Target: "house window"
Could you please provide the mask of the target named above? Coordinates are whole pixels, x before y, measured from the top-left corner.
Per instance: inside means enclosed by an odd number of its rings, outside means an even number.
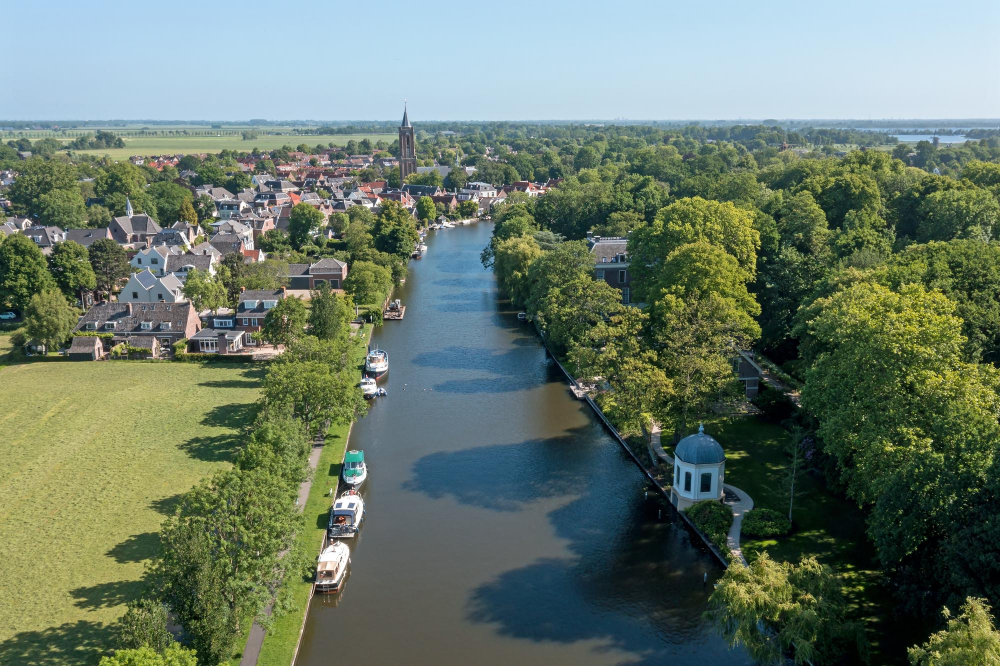
[[[142,259],[141,257],[137,257],[137,262],[140,266],[142,263]]]
[[[622,289],[622,301],[625,305],[630,303],[630,290],[627,286]]]
[[[138,293],[135,291],[133,291],[132,294],[132,298],[136,300],[138,299]]]
[[[163,330],[171,330],[171,322],[161,322],[160,326],[162,331]]]
[[[712,480],[712,476],[711,472],[701,473],[700,484],[700,493],[706,493],[711,492]]]
[[[680,468],[675,465],[675,478],[674,485],[679,487],[680,483]]]
[[[605,271],[602,269],[597,269],[596,271],[596,275],[597,279],[602,280],[606,279],[605,278]]]
[[[144,330],[151,330],[152,328],[152,322],[146,321],[142,322],[141,323],[141,329]]]
[[[211,338],[209,339],[203,339],[199,341],[200,347],[200,351],[205,352],[218,352],[218,342],[216,338]]]
[[[607,263],[607,257],[602,256],[601,259],[601,263]]]
[[[234,319],[215,319],[214,324],[215,328],[232,328]]]
[[[263,306],[265,310],[273,308],[277,305],[277,301],[275,300],[266,300],[264,301],[263,302]]]
[[[621,270],[617,273],[619,273],[618,279],[619,283],[625,283],[626,281],[626,270]]]
[[[96,322],[88,322],[86,325],[86,329],[89,330],[97,330],[97,326],[98,327]]]
[[[115,323],[113,322],[106,322],[105,327],[108,330],[114,330],[115,328]]]
[[[692,484],[692,476],[691,472],[685,472],[684,483],[684,492],[690,492]]]
[[[157,265],[158,263],[158,259],[156,258],[152,258],[151,260],[151,264],[153,265]]]
[[[242,318],[241,323],[244,326],[248,326],[249,324],[249,319],[247,318]]]

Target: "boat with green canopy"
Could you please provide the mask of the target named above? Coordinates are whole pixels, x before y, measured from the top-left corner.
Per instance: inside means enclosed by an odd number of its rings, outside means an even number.
[[[345,457],[342,475],[345,483],[356,489],[361,487],[367,477],[367,467],[364,459],[364,455],[363,451],[355,450],[349,450]]]

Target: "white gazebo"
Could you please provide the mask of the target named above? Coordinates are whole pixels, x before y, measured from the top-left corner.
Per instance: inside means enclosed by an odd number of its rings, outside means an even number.
[[[674,457],[674,476],[671,491],[671,503],[680,510],[702,500],[721,500],[723,496],[725,453],[718,441],[704,432],[704,426],[700,424],[698,432],[682,439],[676,447]]]

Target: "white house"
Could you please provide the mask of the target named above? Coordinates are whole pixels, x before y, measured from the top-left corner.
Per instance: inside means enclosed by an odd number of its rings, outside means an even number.
[[[154,276],[163,276],[166,271],[166,257],[172,253],[167,245],[160,245],[153,247],[139,250],[130,261],[133,271],[141,272],[148,269]]]
[[[468,183],[458,191],[458,200],[464,200],[473,199],[477,200],[484,197],[489,198],[495,198],[497,195],[497,190],[492,184],[478,181]]]
[[[148,268],[138,273],[133,273],[118,297],[119,302],[126,303],[153,303],[162,302],[169,303],[186,301],[183,291],[183,286],[179,279],[173,274],[168,274],[163,277],[156,277]]]
[[[721,500],[723,496],[725,454],[721,445],[714,438],[704,433],[703,424],[696,433],[681,439],[675,450],[674,476],[671,492],[671,503],[680,510],[702,500]]]

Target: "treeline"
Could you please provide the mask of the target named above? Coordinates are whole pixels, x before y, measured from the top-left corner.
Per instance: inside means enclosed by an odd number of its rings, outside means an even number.
[[[348,424],[367,407],[357,387],[359,339],[351,337],[349,323],[354,311],[350,299],[328,291],[315,293],[308,319],[297,319],[288,331],[287,350],[267,367],[255,420],[244,432],[231,469],[216,474],[182,496],[173,515],[166,520],[160,531],[161,550],[150,569],[149,583],[142,599],[132,602],[118,625],[118,651],[103,662],[111,666],[137,663],[141,655],[179,658],[179,664],[194,664],[194,656],[186,648],[192,648],[199,664],[212,666],[229,661],[243,647],[236,642],[252,619],[267,625],[270,619],[264,612],[285,580],[307,575],[310,563],[284,556],[304,523],[295,503],[299,486],[310,474],[308,459],[314,441],[332,424]],[[184,629],[185,648],[179,647],[166,629],[167,610]],[[275,613],[283,609],[284,600],[275,602]]]
[[[599,400],[615,422],[633,430],[652,417],[675,429],[693,421],[732,389],[732,346],[762,348],[803,384],[798,441],[812,443],[806,466],[865,509],[869,536],[903,612],[932,619],[940,610],[1000,597],[994,504],[1000,495],[1000,375],[995,365],[1000,353],[1000,166],[994,161],[965,161],[958,178],[929,174],[879,151],[856,151],[841,159],[796,157],[783,152],[765,163],[739,145],[715,143],[692,147],[684,154],[674,144],[632,151],[630,160],[603,158],[597,168],[583,168],[538,200],[512,198],[497,211],[494,237],[483,259],[494,266],[500,288],[535,319],[557,353],[566,353],[582,373],[602,376],[610,388]],[[642,308],[622,308],[593,274],[598,269],[577,240],[587,233],[627,236],[632,297]],[[794,580],[797,569],[749,571],[752,580]],[[778,652],[808,658],[810,652],[782,643]],[[785,625],[775,624],[767,644],[771,650]],[[991,139],[975,147],[997,160]],[[818,633],[806,644],[823,654]],[[985,633],[995,647],[997,635],[990,624]],[[782,619],[796,626],[802,615]]]
[[[125,141],[120,137],[110,132],[101,130],[94,134],[86,134],[76,138],[65,147],[69,150],[78,150],[114,148],[125,148]]]

